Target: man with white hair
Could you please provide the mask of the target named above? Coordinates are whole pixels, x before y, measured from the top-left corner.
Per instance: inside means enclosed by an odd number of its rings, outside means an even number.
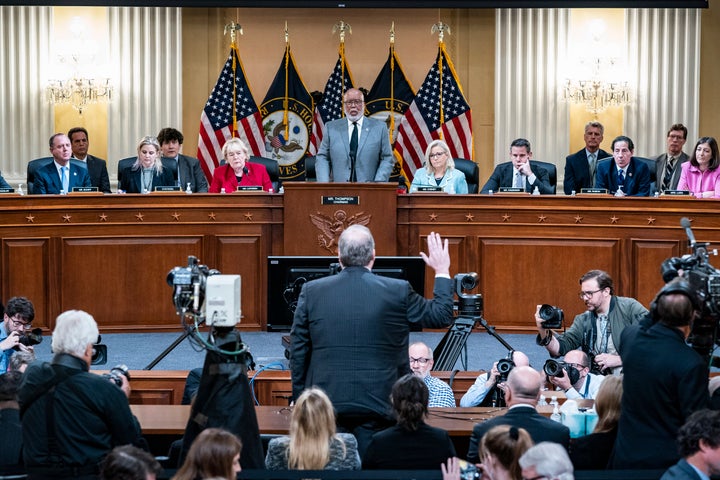
[[[574,480],[573,466],[565,448],[560,444],[552,442],[540,442],[526,451],[519,459],[519,464],[522,470],[522,477],[526,480]]]
[[[35,362],[28,367],[18,393],[23,434],[24,460],[29,479],[71,478],[84,480],[97,478],[100,462],[115,446],[141,442],[141,431],[137,421],[130,411],[128,400],[130,389],[127,377],[120,375],[121,386],[89,372],[94,345],[98,339],[98,326],[92,316],[82,311],[73,310],[62,313],[57,319],[52,338],[52,350],[55,354],[51,362]]]

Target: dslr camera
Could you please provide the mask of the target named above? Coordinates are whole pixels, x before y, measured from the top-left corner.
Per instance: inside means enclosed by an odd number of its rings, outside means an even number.
[[[560,377],[558,378],[564,377],[565,373],[565,366],[563,362],[559,362],[553,359],[548,359],[543,366],[543,370],[545,374],[549,377]]]
[[[514,362],[512,359],[512,352],[508,353],[508,358],[503,358],[497,362],[497,369],[499,373],[499,376],[496,383],[503,383],[507,381],[508,376],[511,371],[515,366]]]
[[[541,326],[545,329],[558,329],[562,328],[564,317],[564,313],[562,309],[548,304],[544,304],[540,306],[539,315],[542,320]]]
[[[27,347],[33,346],[41,343],[43,339],[42,332],[42,328],[34,328],[29,333],[25,333],[19,336],[19,343]],[[19,345],[12,348],[17,351],[21,350]]]
[[[130,378],[129,370],[127,366],[123,364],[120,364],[115,366],[111,369],[109,373],[102,374],[102,377],[107,379],[115,383],[118,387],[122,387],[122,380],[121,376],[124,376],[129,382]]]

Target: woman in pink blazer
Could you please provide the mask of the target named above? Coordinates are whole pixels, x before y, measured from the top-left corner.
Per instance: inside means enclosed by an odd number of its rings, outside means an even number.
[[[715,137],[702,137],[697,142],[689,161],[682,164],[681,176],[677,188],[680,190],[688,190],[698,198],[720,198],[720,159],[718,155],[718,145]]]

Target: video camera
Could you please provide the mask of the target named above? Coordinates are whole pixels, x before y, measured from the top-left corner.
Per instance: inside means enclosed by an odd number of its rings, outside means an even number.
[[[482,317],[483,311],[483,298],[481,294],[474,294],[462,293],[474,289],[478,283],[478,275],[474,272],[469,273],[462,273],[455,275],[454,279],[456,287],[456,293],[458,298],[457,307],[459,317],[471,317],[473,318]]]

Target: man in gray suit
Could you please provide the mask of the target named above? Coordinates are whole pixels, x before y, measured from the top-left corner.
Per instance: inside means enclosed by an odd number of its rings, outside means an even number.
[[[184,137],[181,132],[173,128],[162,128],[157,137],[161,147],[163,162],[164,165],[170,164],[174,166],[173,173],[175,180],[184,192],[189,183],[192,193],[204,193],[208,192],[208,186],[207,179],[201,167],[198,159],[196,158],[180,154],[180,150]],[[168,162],[164,159],[174,160],[174,162]]]
[[[657,188],[658,192],[662,193],[666,190],[672,190],[677,188],[681,172],[681,164],[689,160],[688,155],[682,151],[687,139],[687,128],[682,124],[673,124],[667,132],[667,152],[656,157],[656,168]]]
[[[328,122],[323,138],[316,157],[316,176],[318,182],[346,182],[350,181],[365,182],[388,182],[395,161],[389,141],[389,132],[384,122],[364,116],[364,95],[358,89],[350,88],[343,97],[345,117]]]

